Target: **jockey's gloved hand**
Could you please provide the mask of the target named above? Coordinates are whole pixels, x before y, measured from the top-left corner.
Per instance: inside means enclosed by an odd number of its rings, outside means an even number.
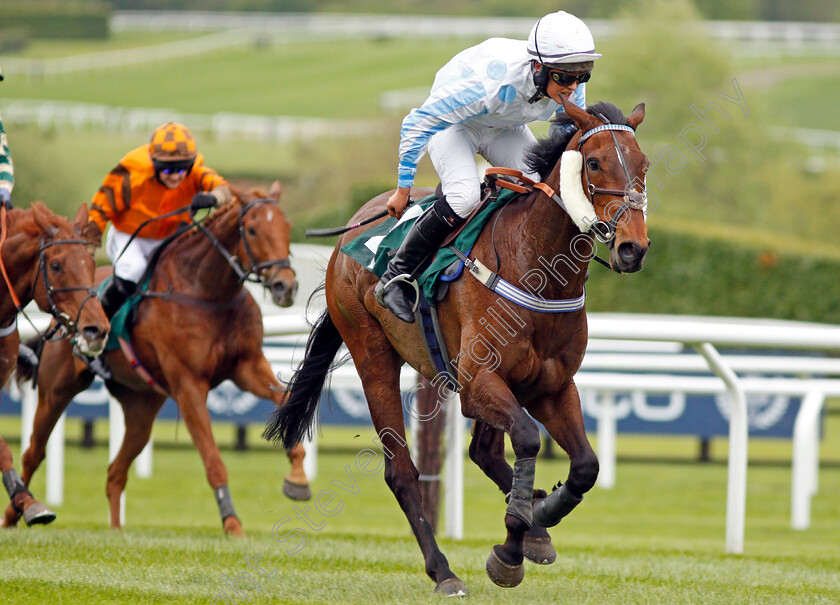
[[[198,192],[193,197],[190,206],[190,210],[194,212],[201,209],[215,207],[217,204],[217,198],[209,192]]]
[[[0,189],[0,204],[8,210],[12,210],[13,206],[10,200],[10,192],[6,189]]]

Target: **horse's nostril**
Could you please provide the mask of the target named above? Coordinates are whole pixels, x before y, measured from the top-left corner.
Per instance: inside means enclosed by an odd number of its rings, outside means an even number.
[[[102,334],[100,329],[94,326],[87,326],[82,328],[82,334],[87,340],[92,341],[100,338]]]
[[[639,258],[641,251],[641,246],[634,242],[623,242],[618,247],[618,254],[622,261],[626,263],[633,263]]]

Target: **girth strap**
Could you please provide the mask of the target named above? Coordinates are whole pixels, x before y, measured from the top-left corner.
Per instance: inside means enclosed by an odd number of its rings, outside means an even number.
[[[585,304],[585,289],[581,296],[573,299],[547,300],[519,289],[502,278],[479,261],[470,259],[454,246],[448,248],[464,262],[471,275],[488,288],[510,301],[529,310],[545,313],[563,313],[576,311],[582,309]]]

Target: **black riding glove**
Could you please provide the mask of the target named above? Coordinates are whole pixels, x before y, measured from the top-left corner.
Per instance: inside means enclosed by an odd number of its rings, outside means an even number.
[[[199,192],[193,196],[190,206],[190,210],[194,212],[201,209],[215,207],[217,204],[217,198],[209,192]]]

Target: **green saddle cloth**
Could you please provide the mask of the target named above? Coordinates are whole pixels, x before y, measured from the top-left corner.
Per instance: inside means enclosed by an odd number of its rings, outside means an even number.
[[[370,229],[341,248],[341,252],[357,261],[365,268],[380,277],[384,274],[391,257],[388,253],[399,247],[414,222],[436,199],[435,195],[430,195],[414,202],[400,221],[393,217]],[[492,214],[520,194],[503,188],[496,198],[491,200],[464,228],[450,245],[465,254],[473,247],[484,226]],[[419,285],[428,300],[433,300],[439,277],[447,267],[457,260],[458,256],[447,247],[439,250],[432,263],[418,279]]]
[[[107,351],[118,349],[120,348],[119,339],[130,340],[129,333],[131,325],[130,320],[133,310],[143,298],[142,294],[147,290],[149,282],[148,277],[141,285],[134,294],[127,299],[110,320],[111,327],[105,349]],[[112,280],[114,276],[108,276],[100,285],[97,291],[99,297],[103,291]]]

